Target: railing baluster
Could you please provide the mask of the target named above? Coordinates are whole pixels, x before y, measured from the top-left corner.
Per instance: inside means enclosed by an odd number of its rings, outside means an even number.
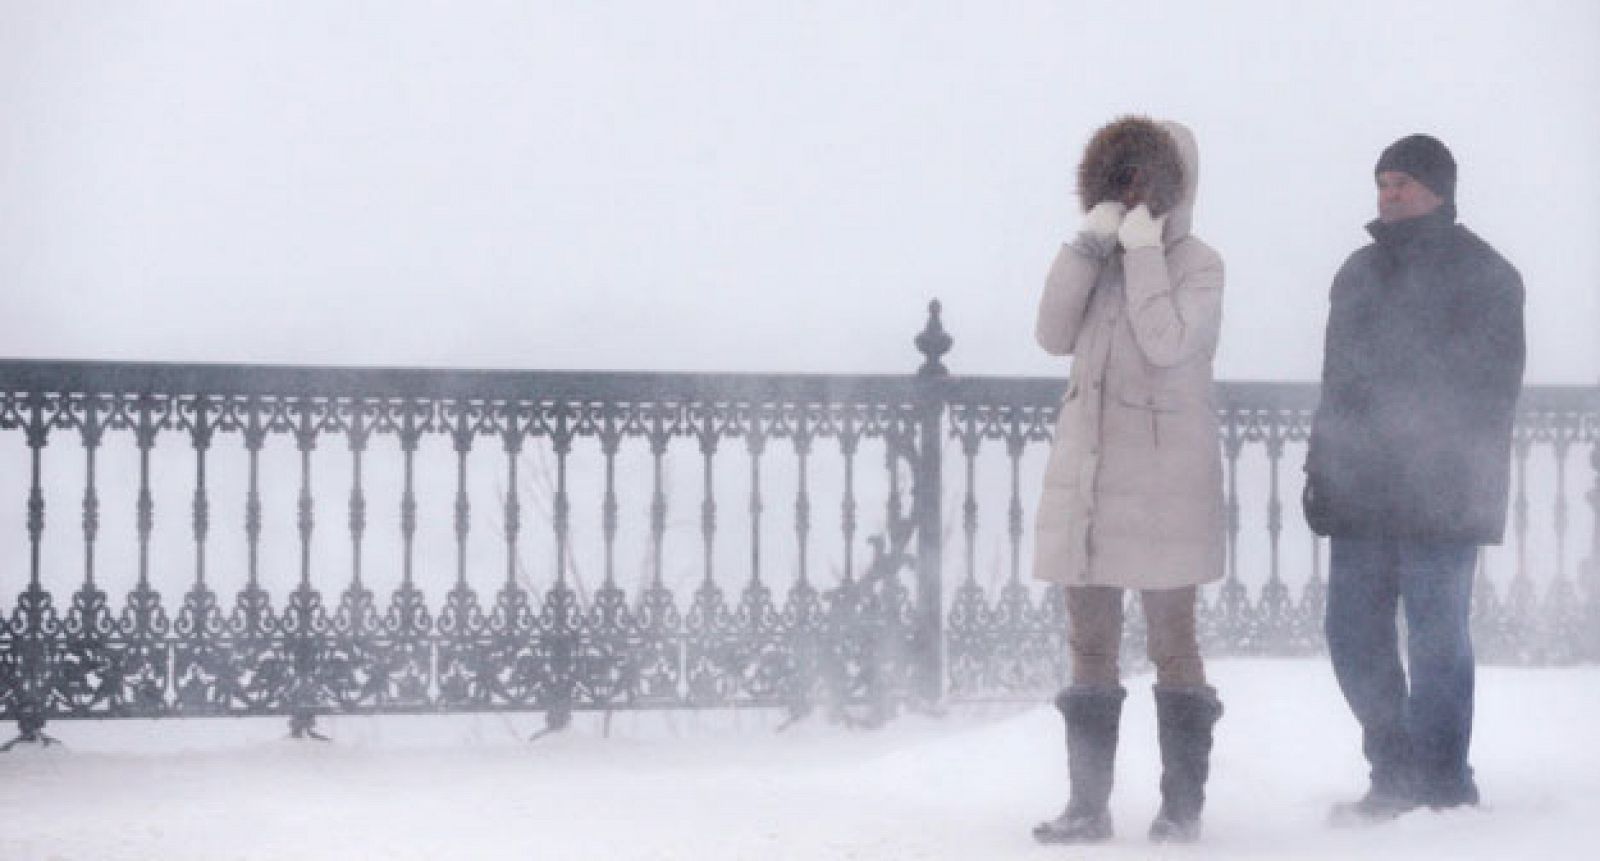
[[[670,437],[665,426],[664,405],[656,404],[654,410],[653,423],[649,435],[649,442],[652,459],[652,489],[650,511],[651,551],[651,587],[661,587],[663,583],[663,563],[664,539],[668,504],[663,485],[663,459]]]
[[[620,448],[621,434],[616,425],[616,409],[608,405],[605,411],[601,439],[602,453],[605,461],[604,474],[604,488],[601,513],[604,548],[604,588],[615,588],[615,542],[619,525],[619,508],[615,485],[615,461]]]
[[[1020,583],[1023,532],[1024,528],[1024,511],[1021,499],[1020,464],[1027,440],[1023,431],[1021,411],[1013,409],[1006,438],[1010,485],[1007,526],[1010,545],[1010,579],[1012,583]]]
[[[843,408],[845,412],[844,427],[839,438],[841,452],[844,458],[844,486],[841,504],[841,525],[844,541],[843,564],[843,583],[853,583],[853,555],[855,534],[857,527],[856,500],[854,492],[854,461],[859,442],[859,434],[854,425],[854,417],[847,405]]]
[[[1587,617],[1588,644],[1584,656],[1587,660],[1600,660],[1600,417],[1591,415],[1588,419],[1592,484],[1586,495],[1591,511],[1591,539],[1586,563]],[[1591,407],[1596,413],[1600,413],[1600,393],[1591,397]]]
[[[1567,576],[1567,549],[1568,513],[1566,470],[1567,460],[1572,437],[1558,435],[1553,444],[1556,486],[1552,513],[1556,560],[1555,569],[1555,577],[1557,581],[1564,581]]]
[[[761,459],[765,446],[765,436],[758,426],[759,418],[753,409],[751,418],[752,426],[747,432],[746,437],[747,450],[750,461],[751,487],[749,500],[751,555],[751,583],[760,583],[761,559],[761,525],[762,515],[761,474]]]
[[[197,588],[204,588],[206,580],[206,545],[209,528],[209,507],[206,476],[206,456],[212,439],[213,427],[209,413],[211,400],[203,395],[194,400],[193,423],[191,430],[192,444],[195,451],[196,463],[195,487],[192,505],[192,524],[195,547],[195,584]]]
[[[1222,443],[1224,448],[1226,533],[1225,544],[1227,563],[1226,575],[1217,600],[1217,614],[1219,647],[1224,654],[1238,652],[1245,644],[1249,624],[1248,613],[1248,595],[1239,578],[1238,540],[1241,528],[1241,505],[1239,497],[1237,473],[1247,429],[1242,425],[1250,419],[1244,414],[1235,412],[1224,426]]]
[[[805,408],[801,407],[797,410],[799,426],[792,438],[797,458],[798,469],[795,505],[795,521],[798,571],[797,575],[798,585],[809,587],[808,572],[810,517],[811,506],[808,487],[808,461],[812,443],[812,436],[806,425]]]
[[[138,398],[138,424],[136,432],[136,442],[139,453],[139,486],[136,503],[136,527],[138,546],[138,587],[145,590],[149,585],[149,544],[153,529],[154,505],[150,487],[150,451],[154,444],[157,429],[150,414],[153,408],[152,397],[145,395]],[[43,504],[42,497],[40,501],[41,529]]]
[[[981,438],[975,415],[969,415],[969,425],[961,435],[965,482],[962,512],[964,560],[966,576],[969,581],[976,581],[976,537],[978,529],[978,506],[975,489],[975,464]]]
[[[414,486],[414,473],[415,457],[423,430],[416,424],[415,407],[411,402],[401,404],[402,416],[399,438],[403,459],[403,486],[400,507],[400,523],[402,539],[402,590],[409,591],[414,588],[414,565],[415,535],[417,527],[417,501]]]
[[[260,410],[263,406],[254,398],[250,398],[245,407],[247,413],[244,435],[245,446],[248,456],[248,485],[245,512],[245,528],[247,544],[247,591],[253,591],[259,588],[259,549],[262,526],[262,509],[259,480],[259,455],[265,441],[266,431],[261,422]]]
[[[1513,447],[1514,455],[1515,495],[1513,505],[1513,526],[1516,554],[1515,580],[1524,582],[1528,579],[1527,554],[1527,541],[1529,525],[1529,504],[1526,487],[1527,461],[1532,441],[1527,435],[1521,435],[1515,442]]]
[[[1269,567],[1269,582],[1282,584],[1280,561],[1280,540],[1283,524],[1283,507],[1280,488],[1280,466],[1285,444],[1282,425],[1275,413],[1270,420],[1266,449],[1269,465],[1269,498],[1267,512],[1267,524],[1270,556]]]
[[[467,457],[471,449],[474,429],[470,426],[467,404],[458,404],[457,424],[452,433],[453,446],[456,457],[456,491],[454,499],[454,535],[456,542],[456,588],[467,588],[467,543],[470,532],[470,500],[467,490]]]
[[[82,504],[82,526],[85,548],[85,589],[92,589],[95,585],[96,544],[99,528],[99,499],[97,487],[97,453],[102,441],[105,428],[101,422],[97,408],[99,401],[93,394],[84,398],[85,412],[81,429],[86,461],[86,474],[85,489]]]
[[[702,480],[701,529],[703,548],[703,583],[708,586],[714,583],[714,558],[713,551],[716,529],[716,505],[714,483],[714,461],[718,440],[714,427],[716,405],[707,403],[702,427],[698,430],[699,446],[702,457]]]
[[[1251,651],[1257,653],[1283,653],[1292,649],[1294,624],[1287,586],[1283,582],[1280,565],[1280,540],[1282,529],[1282,506],[1280,486],[1280,468],[1286,440],[1286,430],[1278,413],[1272,410],[1267,414],[1264,440],[1268,462],[1268,488],[1267,521],[1269,556],[1269,576],[1262,589],[1257,611],[1259,621]]]
[[[556,406],[556,423],[552,438],[552,447],[557,460],[557,475],[552,507],[552,526],[556,543],[556,582],[558,587],[565,587],[569,560],[570,506],[568,491],[568,458],[571,452],[573,430],[570,425],[569,408],[564,404]]]
[[[509,403],[505,410],[507,426],[502,437],[503,446],[507,459],[507,477],[508,485],[504,506],[504,537],[506,548],[505,589],[513,589],[516,584],[517,550],[521,521],[518,467],[524,436],[517,424],[517,410]]]
[[[885,504],[886,541],[890,539],[895,526],[904,520],[903,512],[904,508],[900,476],[899,461],[902,446],[908,444],[898,430],[890,429],[885,435],[885,468],[887,472],[888,488]]]
[[[1568,576],[1566,552],[1567,521],[1566,476],[1566,461],[1572,439],[1564,422],[1553,416],[1551,440],[1555,472],[1555,496],[1552,506],[1552,529],[1555,546],[1555,564],[1552,578],[1546,591],[1541,614],[1540,661],[1568,664],[1581,652],[1583,633],[1579,596]]]
[[[1527,461],[1533,440],[1531,429],[1519,430],[1513,444],[1513,474],[1516,489],[1511,511],[1515,550],[1515,569],[1507,596],[1507,609],[1511,626],[1510,651],[1506,657],[1517,664],[1528,663],[1537,644],[1533,629],[1537,622],[1535,587],[1527,565],[1527,540],[1529,529],[1529,503],[1526,488]]]
[[[30,450],[30,486],[27,509],[27,529],[30,545],[29,589],[37,590],[40,586],[41,543],[45,525],[45,501],[42,488],[42,452],[48,440],[48,425],[43,417],[44,397],[36,394],[29,397],[30,413],[27,444]]]
[[[347,441],[352,460],[351,488],[348,506],[348,521],[352,553],[351,590],[362,590],[363,560],[363,542],[366,525],[366,501],[363,477],[363,460],[370,438],[371,429],[367,422],[363,404],[359,398],[350,405],[351,421]]]
[[[296,444],[300,457],[300,484],[297,502],[297,529],[300,545],[300,586],[306,589],[311,589],[311,541],[314,528],[314,500],[311,488],[312,470],[311,454],[315,447],[317,430],[314,425],[313,406],[309,399],[301,402],[300,419],[301,423],[296,432]]]

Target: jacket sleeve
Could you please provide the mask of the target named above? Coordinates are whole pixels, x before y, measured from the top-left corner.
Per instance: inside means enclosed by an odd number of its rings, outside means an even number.
[[[1307,474],[1308,487],[1327,472],[1328,436],[1341,434],[1344,429],[1335,427],[1354,406],[1351,402],[1359,372],[1354,360],[1362,354],[1352,342],[1349,293],[1357,258],[1353,254],[1336,275],[1329,293],[1329,309],[1325,331],[1321,380],[1318,403],[1313,416],[1304,470]]]
[[[1175,284],[1164,249],[1153,247],[1126,252],[1124,259],[1127,306],[1135,341],[1150,363],[1159,367],[1176,366],[1214,349],[1219,335],[1224,274],[1221,258],[1210,252],[1192,268],[1182,267]]]
[[[1070,355],[1075,351],[1077,339],[1092,291],[1103,266],[1108,247],[1093,237],[1081,234],[1076,240],[1061,247],[1049,271],[1040,303],[1036,326],[1036,339],[1040,346],[1052,355]]]
[[[1475,405],[1484,419],[1509,425],[1513,417],[1524,371],[1526,351],[1523,314],[1524,288],[1520,275],[1510,264],[1497,257],[1484,267],[1475,287],[1470,313],[1460,315],[1458,336],[1448,342],[1441,356],[1453,372],[1447,376],[1462,388],[1462,402]]]

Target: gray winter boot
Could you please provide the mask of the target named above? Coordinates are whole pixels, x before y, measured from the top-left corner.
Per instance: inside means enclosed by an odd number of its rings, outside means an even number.
[[[1155,686],[1159,741],[1163,770],[1161,781],[1162,805],[1149,830],[1150,839],[1157,842],[1193,842],[1199,838],[1201,829],[1200,816],[1204,803],[1204,788],[1209,772],[1209,760],[1213,739],[1212,729],[1224,710],[1211,686],[1173,687]]]
[[[1121,687],[1074,685],[1059,693],[1054,703],[1065,719],[1069,763],[1070,799],[1063,813],[1055,819],[1040,823],[1033,830],[1034,837],[1041,843],[1080,843],[1104,841],[1113,836],[1112,824],[1107,805],[1112,786],[1121,709],[1127,691]]]

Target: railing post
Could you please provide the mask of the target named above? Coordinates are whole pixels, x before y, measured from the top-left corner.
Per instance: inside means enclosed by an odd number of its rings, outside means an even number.
[[[930,304],[927,324],[914,343],[925,359],[917,373],[916,411],[920,437],[914,470],[913,515],[917,530],[918,625],[921,649],[922,676],[918,693],[931,704],[942,699],[944,673],[943,650],[942,550],[943,532],[942,505],[942,428],[948,370],[940,359],[951,348],[953,340],[940,323],[941,304],[935,299]]]
[[[1586,495],[1591,511],[1591,539],[1587,559],[1582,568],[1583,573],[1582,580],[1587,589],[1587,602],[1589,629],[1589,640],[1586,658],[1590,660],[1600,660],[1600,388],[1591,394],[1588,421],[1592,422],[1596,430],[1595,437],[1591,442],[1589,459],[1592,473],[1592,486]]]

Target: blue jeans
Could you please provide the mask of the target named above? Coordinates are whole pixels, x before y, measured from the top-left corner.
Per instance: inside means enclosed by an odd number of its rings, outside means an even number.
[[[1475,544],[1384,539],[1336,538],[1332,538],[1326,633],[1334,670],[1343,694],[1363,729],[1363,750],[1370,763],[1373,789],[1438,806],[1477,802],[1477,793],[1468,759],[1473,714],[1474,662],[1470,636],[1471,590],[1478,550]],[[1397,611],[1402,602],[1406,614],[1409,682],[1398,651]]]

